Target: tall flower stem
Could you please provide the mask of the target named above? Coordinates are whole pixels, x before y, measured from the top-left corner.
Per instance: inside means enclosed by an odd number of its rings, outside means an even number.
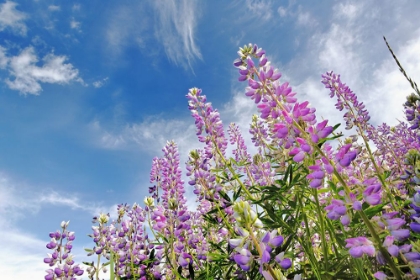
[[[317,189],[312,189],[313,191],[313,195],[315,199],[316,205],[316,209],[318,216],[320,225],[321,245],[323,250],[324,258],[324,266],[325,271],[328,271],[329,262],[328,257],[329,256],[326,238],[325,236],[326,232],[325,227],[325,222],[324,215],[321,210],[319,201],[318,197],[318,193]]]
[[[260,258],[262,258],[263,254],[263,251],[262,251],[258,241],[255,236],[253,232],[253,230],[248,224],[247,229],[249,232],[249,236],[250,236],[253,243],[258,252]],[[268,263],[266,266],[267,268],[274,280],[280,280],[277,276],[272,268]]]

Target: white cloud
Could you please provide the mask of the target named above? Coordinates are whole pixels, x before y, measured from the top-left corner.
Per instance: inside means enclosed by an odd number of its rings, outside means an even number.
[[[75,4],[72,6],[72,10],[75,11],[79,11],[81,8],[80,4]]]
[[[151,117],[140,123],[135,123],[127,124],[121,128],[117,128],[111,131],[104,128],[98,121],[94,121],[91,125],[91,130],[94,132],[95,144],[104,149],[126,149],[146,151],[151,153],[154,155],[162,149],[168,140],[175,140],[179,147],[187,153],[192,147],[197,146],[198,141],[195,134],[195,128],[193,124],[193,120],[186,120],[178,119],[166,120],[157,116]]]
[[[287,8],[286,8],[282,6],[280,6],[277,11],[278,11],[278,14],[281,15],[279,16],[283,18],[287,16]]]
[[[251,16],[256,17],[260,20],[267,21],[271,19],[272,17],[272,10],[273,10],[271,1],[263,0],[246,0],[246,6]]]
[[[10,1],[6,1],[5,3],[1,4],[0,5],[0,31],[2,31],[7,28],[11,28],[14,32],[20,35],[26,35],[27,29],[26,25],[25,25],[24,21],[27,17],[28,16],[24,13],[17,10],[16,9],[17,3]]]
[[[0,268],[2,279],[43,279],[45,275],[45,271],[49,267],[42,262],[47,253],[45,246],[48,241],[48,237],[42,240],[39,239],[30,232],[21,230],[26,227],[21,225],[20,220],[29,216],[35,218],[39,218],[37,215],[42,208],[50,205],[66,207],[66,211],[75,210],[81,210],[95,216],[100,213],[110,213],[113,218],[117,218],[116,205],[109,207],[99,205],[95,205],[90,202],[82,201],[74,194],[70,195],[65,193],[60,193],[47,188],[28,186],[23,183],[10,178],[5,173],[0,173],[0,225],[1,229],[0,234]],[[74,256],[83,255],[81,246],[76,244],[73,250]]]
[[[172,0],[168,1],[157,0],[156,1],[131,2],[127,5],[119,5],[110,9],[108,20],[105,31],[105,36],[108,48],[114,56],[118,56],[124,49],[130,46],[136,46],[146,55],[159,58],[159,54],[162,50],[166,53],[168,60],[185,68],[192,67],[192,63],[197,59],[202,59],[199,47],[196,43],[195,35],[197,23],[200,13],[197,2],[187,0],[177,1]],[[151,9],[154,13],[147,12]],[[157,46],[155,40],[159,42]]]
[[[288,75],[292,84],[297,92],[300,100],[308,99],[317,109],[319,117],[323,116],[336,122],[342,120],[343,113],[336,110],[334,106],[335,100],[329,99],[328,92],[320,82],[322,73],[332,70],[336,73],[341,74],[341,78],[358,96],[359,101],[363,101],[370,113],[372,123],[385,122],[396,125],[396,118],[403,119],[403,113],[402,104],[405,100],[405,95],[411,92],[409,85],[399,72],[382,39],[382,34],[392,39],[391,43],[406,68],[414,75],[420,71],[418,57],[420,25],[414,20],[417,16],[415,12],[416,8],[405,3],[399,4],[396,10],[394,1],[385,1],[380,5],[366,2],[362,4],[358,1],[346,1],[345,4],[339,3],[332,7],[333,13],[328,25],[323,28],[319,26],[313,31],[313,35],[307,39],[302,36],[296,35],[302,43],[302,51],[296,54],[282,71]],[[399,20],[390,21],[391,17]]]
[[[299,11],[297,17],[297,24],[303,26],[310,27],[314,27],[317,23],[317,22],[309,12],[305,11]]]
[[[71,19],[70,23],[70,27],[73,29],[75,29],[79,30],[81,26],[81,22],[76,21],[75,19]]]
[[[286,17],[293,19],[298,27],[313,28],[317,26],[318,22],[314,15],[310,12],[308,11],[312,9],[308,9],[302,5],[297,5],[296,7],[296,3],[292,1],[289,1],[288,7],[284,6],[280,6],[277,8],[277,12],[280,17],[283,21]],[[323,16],[324,20],[327,17]]]
[[[105,84],[108,79],[108,77],[104,78],[104,79],[93,82],[92,85],[96,88],[100,88]]]
[[[191,63],[197,58],[201,59],[201,54],[199,49],[195,42],[195,30],[197,23],[197,18],[199,14],[198,6],[197,2],[185,0],[179,1],[171,0],[167,1],[157,0],[152,2],[154,5],[158,18],[158,22],[155,28],[155,33],[158,39],[163,45],[166,53],[169,59],[176,64],[179,64],[191,67]]]
[[[409,83],[399,70],[391,55],[387,56],[372,74],[372,83],[368,88],[368,92],[372,92],[374,94],[368,100],[376,106],[371,106],[371,115],[377,119],[385,118],[390,122],[395,124],[397,119],[404,120],[402,112],[403,110],[402,104],[405,100],[405,97],[413,91],[410,86]],[[399,60],[410,77],[411,76],[415,81],[420,82],[420,57],[419,53],[420,47],[420,28],[415,32],[413,32],[413,39],[398,45],[398,47],[393,49],[397,54]]]
[[[142,48],[145,47],[145,37],[150,36],[144,31],[149,30],[149,18],[147,14],[145,14],[142,3],[138,3],[131,6],[120,5],[114,8],[109,18],[107,26],[106,25],[105,36],[108,44],[108,48],[112,53],[114,55],[119,55],[124,49],[124,48],[133,43]]]
[[[48,9],[51,11],[60,11],[61,10],[60,6],[56,5],[52,5],[48,6]]]
[[[7,85],[12,89],[17,90],[25,94],[39,94],[42,90],[41,83],[48,83],[67,84],[72,81],[84,82],[78,76],[78,70],[74,68],[72,64],[66,63],[67,57],[65,56],[57,56],[51,53],[47,55],[42,59],[43,63],[42,66],[38,66],[39,59],[38,58],[33,47],[27,47],[18,55],[7,58],[8,62],[8,70],[12,79],[6,79]],[[2,61],[0,54],[0,62],[5,61],[5,57]],[[3,50],[3,58],[4,56],[4,48]]]
[[[101,212],[108,211],[111,209],[100,204],[96,203],[82,201],[77,194],[72,194],[56,191],[50,188],[42,187],[36,187],[37,191],[35,193],[33,186],[29,186],[13,179],[3,173],[0,173],[0,227],[5,228],[13,228],[16,223],[21,219],[30,215],[37,215],[42,208],[49,205],[64,207],[73,210],[80,210],[88,213],[92,215],[96,215]]]
[[[9,60],[6,53],[6,49],[4,47],[0,46],[0,69],[5,69]]]
[[[335,6],[334,7],[334,12],[336,16],[337,17],[344,17],[350,20],[354,20],[362,11],[363,5],[362,3],[352,3],[346,2],[348,3],[339,3]]]
[[[49,267],[44,264],[42,260],[47,255],[40,253],[45,246],[46,242],[33,237],[30,233],[25,232],[21,232],[15,229],[7,229],[3,228],[0,232],[0,242],[2,249],[0,252],[0,270],[2,273],[2,279],[43,279],[46,274],[44,271]]]

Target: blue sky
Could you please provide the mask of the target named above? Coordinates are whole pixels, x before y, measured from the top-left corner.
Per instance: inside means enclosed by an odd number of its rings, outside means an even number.
[[[385,35],[409,74],[420,82],[420,23],[418,19],[420,1],[349,1],[288,1],[201,1],[98,1],[0,0],[0,227],[0,273],[6,279],[42,279],[47,266],[41,262],[47,252],[48,232],[58,229],[61,221],[70,219],[70,229],[76,231],[75,253],[77,262],[83,261],[83,248],[93,246],[85,235],[90,233],[91,217],[101,212],[113,212],[118,203],[142,203],[149,186],[149,174],[152,158],[161,155],[161,149],[167,140],[174,139],[178,144],[184,163],[189,149],[200,146],[195,136],[194,120],[190,117],[185,97],[190,87],[200,87],[220,113],[224,123],[237,122],[246,136],[251,115],[255,110],[253,102],[244,96],[244,84],[237,83],[237,73],[232,65],[237,49],[245,44],[254,43],[265,49],[272,62],[283,74],[282,81],[289,81],[301,100],[309,100],[317,109],[318,115],[339,123],[341,114],[334,109],[334,103],[320,82],[320,74],[332,70],[341,74],[342,78],[365,103],[375,124],[386,122],[393,124],[403,117],[401,104],[411,90],[394,63],[381,37]],[[193,206],[194,198],[189,193],[189,203]]]

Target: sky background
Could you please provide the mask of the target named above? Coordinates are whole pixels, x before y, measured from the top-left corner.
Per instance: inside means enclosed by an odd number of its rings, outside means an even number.
[[[59,229],[60,221],[70,220],[70,230],[77,232],[74,250],[76,263],[85,260],[83,249],[94,246],[87,236],[91,231],[91,218],[101,212],[114,212],[118,203],[141,204],[148,193],[150,168],[153,157],[162,155],[161,150],[167,139],[178,142],[182,164],[186,161],[189,149],[200,146],[195,135],[194,120],[190,117],[185,96],[190,88],[198,86],[219,111],[226,126],[231,122],[238,122],[246,138],[251,114],[256,112],[253,102],[244,96],[245,84],[237,82],[237,71],[231,66],[239,46],[253,42],[265,49],[270,60],[283,74],[282,81],[290,81],[300,101],[309,100],[317,110],[318,118],[324,117],[335,123],[340,122],[342,113],[336,111],[327,91],[320,82],[322,73],[332,70],[339,74],[366,105],[374,125],[384,122],[394,125],[403,118],[402,104],[411,89],[398,70],[382,39],[384,34],[408,73],[420,82],[420,23],[418,16],[420,1],[315,1],[251,1],[188,1],[184,0],[106,1],[0,0],[0,228],[0,274],[3,279],[43,279],[47,266],[42,262],[48,251],[45,246],[49,240],[48,233]],[[193,206],[192,190],[187,187],[189,204]]]

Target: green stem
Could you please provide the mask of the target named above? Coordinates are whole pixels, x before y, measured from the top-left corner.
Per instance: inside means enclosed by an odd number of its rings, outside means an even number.
[[[368,228],[372,236],[376,242],[376,244],[379,248],[379,249],[383,256],[386,260],[389,265],[391,270],[393,273],[394,277],[398,280],[402,280],[402,272],[398,269],[393,260],[388,252],[383,246],[380,238],[377,234],[372,224],[366,215],[363,211],[364,210],[360,210],[359,212],[364,222]]]
[[[252,240],[254,245],[258,252],[260,258],[262,258],[263,253],[260,246],[258,241],[254,235],[253,230],[249,225],[247,225],[247,229],[249,232],[251,239]],[[278,279],[274,271],[270,265],[268,264],[266,264],[266,266],[270,274],[273,278],[275,280],[281,280],[279,279]]]
[[[313,195],[315,199],[316,205],[316,209],[318,216],[320,224],[321,230],[320,229],[321,241],[321,245],[323,250],[324,258],[324,271],[328,271],[329,262],[328,257],[329,256],[328,251],[327,243],[325,235],[326,232],[325,227],[324,215],[320,208],[320,205],[318,197],[318,193],[317,189],[313,189],[314,194]]]
[[[315,257],[314,251],[312,249],[312,245],[310,229],[308,220],[305,212],[303,211],[302,210],[302,215],[305,225],[305,230],[306,232],[305,237],[308,239],[304,241],[304,240],[300,239],[300,243],[304,249],[307,256],[310,262],[313,269],[314,274],[316,275],[317,279],[322,279],[320,273],[319,274],[318,262]],[[301,197],[299,195],[298,199],[299,203],[302,208],[304,207]]]
[[[96,280],[99,280],[99,274],[100,268],[99,270],[100,262],[101,254],[98,254],[97,262],[96,275]]]
[[[110,280],[115,280],[114,262],[114,254],[111,250],[110,255]]]

